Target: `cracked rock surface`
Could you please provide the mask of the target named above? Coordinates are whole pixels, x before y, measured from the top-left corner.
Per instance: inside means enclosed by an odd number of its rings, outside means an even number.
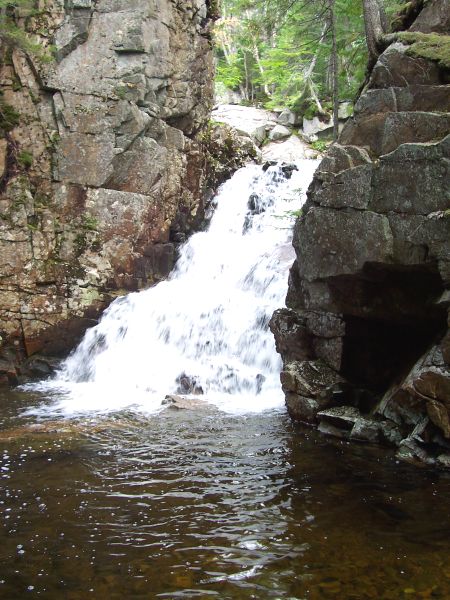
[[[11,379],[11,365],[36,352],[55,354],[67,351],[83,331],[116,294],[149,286],[167,275],[174,261],[174,241],[199,225],[205,215],[207,164],[203,134],[211,108],[213,72],[210,29],[214,17],[209,0],[49,0],[25,23],[29,31],[39,36],[43,45],[55,44],[57,60],[45,65],[15,49],[11,61],[1,67],[2,102],[18,112],[17,124],[4,133],[0,146],[1,195],[0,200],[0,334],[5,368],[0,370],[0,380]]]

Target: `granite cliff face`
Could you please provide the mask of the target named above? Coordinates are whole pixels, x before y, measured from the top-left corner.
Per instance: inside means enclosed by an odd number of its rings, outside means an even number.
[[[400,35],[383,51],[355,108],[355,114],[320,165],[309,190],[307,202],[295,228],[294,241],[297,259],[291,270],[286,308],[276,312],[270,324],[285,365],[281,377],[289,412],[294,419],[316,425],[325,433],[362,441],[382,441],[399,447],[398,455],[408,460],[450,466],[450,335],[448,330],[450,294],[450,203],[449,199],[450,163],[450,70],[441,60],[427,58]],[[434,40],[448,49],[448,2],[436,0],[427,4],[410,28],[410,32],[440,33]],[[419,39],[426,44],[429,40],[426,36]]]
[[[40,10],[32,16],[22,12],[20,18],[27,30],[40,36],[43,45],[55,44],[57,59],[48,65],[14,50],[1,67],[1,107],[3,137],[0,141],[0,334],[4,361],[0,363],[0,372],[14,380],[14,368],[9,364],[39,351],[52,354],[67,350],[90,321],[119,293],[147,286],[164,277],[172,268],[175,244],[202,220],[207,197],[203,133],[212,104],[212,61],[210,26],[215,17],[214,1],[204,0],[47,0],[39,2]]]

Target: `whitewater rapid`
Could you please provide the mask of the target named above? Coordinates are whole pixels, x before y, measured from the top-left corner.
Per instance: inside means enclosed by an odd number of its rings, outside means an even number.
[[[268,323],[274,310],[283,305],[287,289],[288,272],[293,260],[291,241],[293,224],[317,165],[317,161],[301,160],[289,179],[285,177],[280,166],[272,166],[264,172],[262,166],[250,165],[241,169],[221,187],[215,201],[216,207],[207,231],[196,233],[182,246],[176,267],[167,280],[149,289],[119,298],[112,303],[96,326],[86,332],[85,337],[52,380],[32,385],[33,389],[44,393],[47,397],[37,412],[69,416],[83,413],[116,411],[125,409],[153,413],[161,410],[161,403],[167,394],[198,395],[225,411],[239,414],[283,407],[283,395],[279,384],[280,361]]]

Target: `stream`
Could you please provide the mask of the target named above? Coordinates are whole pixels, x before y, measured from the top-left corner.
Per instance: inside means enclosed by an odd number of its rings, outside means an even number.
[[[348,599],[450,598],[450,476],[400,463],[385,449],[328,439],[312,430],[294,425],[286,414],[279,382],[280,361],[267,325],[273,310],[284,304],[288,271],[293,258],[290,242],[292,224],[317,163],[300,160],[297,170],[285,174],[278,165],[265,170],[253,164],[240,170],[220,190],[209,229],[193,235],[183,247],[176,268],[168,280],[151,289],[117,299],[62,366],[54,378],[13,390],[0,390],[0,565],[0,598],[10,600],[36,596],[53,600],[187,598],[320,600],[325,598]],[[167,394],[181,394],[190,407],[186,411],[162,402]]]

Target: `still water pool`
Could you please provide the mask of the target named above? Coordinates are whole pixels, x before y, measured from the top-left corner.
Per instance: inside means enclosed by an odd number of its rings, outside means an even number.
[[[450,598],[450,477],[397,463],[394,457],[378,449],[325,439],[315,432],[294,427],[283,410],[240,416],[226,414],[211,406],[189,411],[168,410],[150,417],[123,411],[106,416],[41,422],[36,430],[36,418],[23,416],[22,409],[43,400],[38,394],[0,391],[1,490],[0,598],[9,600],[35,597],[78,600],[87,598],[106,599],[198,598],[243,599],[353,599]]]

